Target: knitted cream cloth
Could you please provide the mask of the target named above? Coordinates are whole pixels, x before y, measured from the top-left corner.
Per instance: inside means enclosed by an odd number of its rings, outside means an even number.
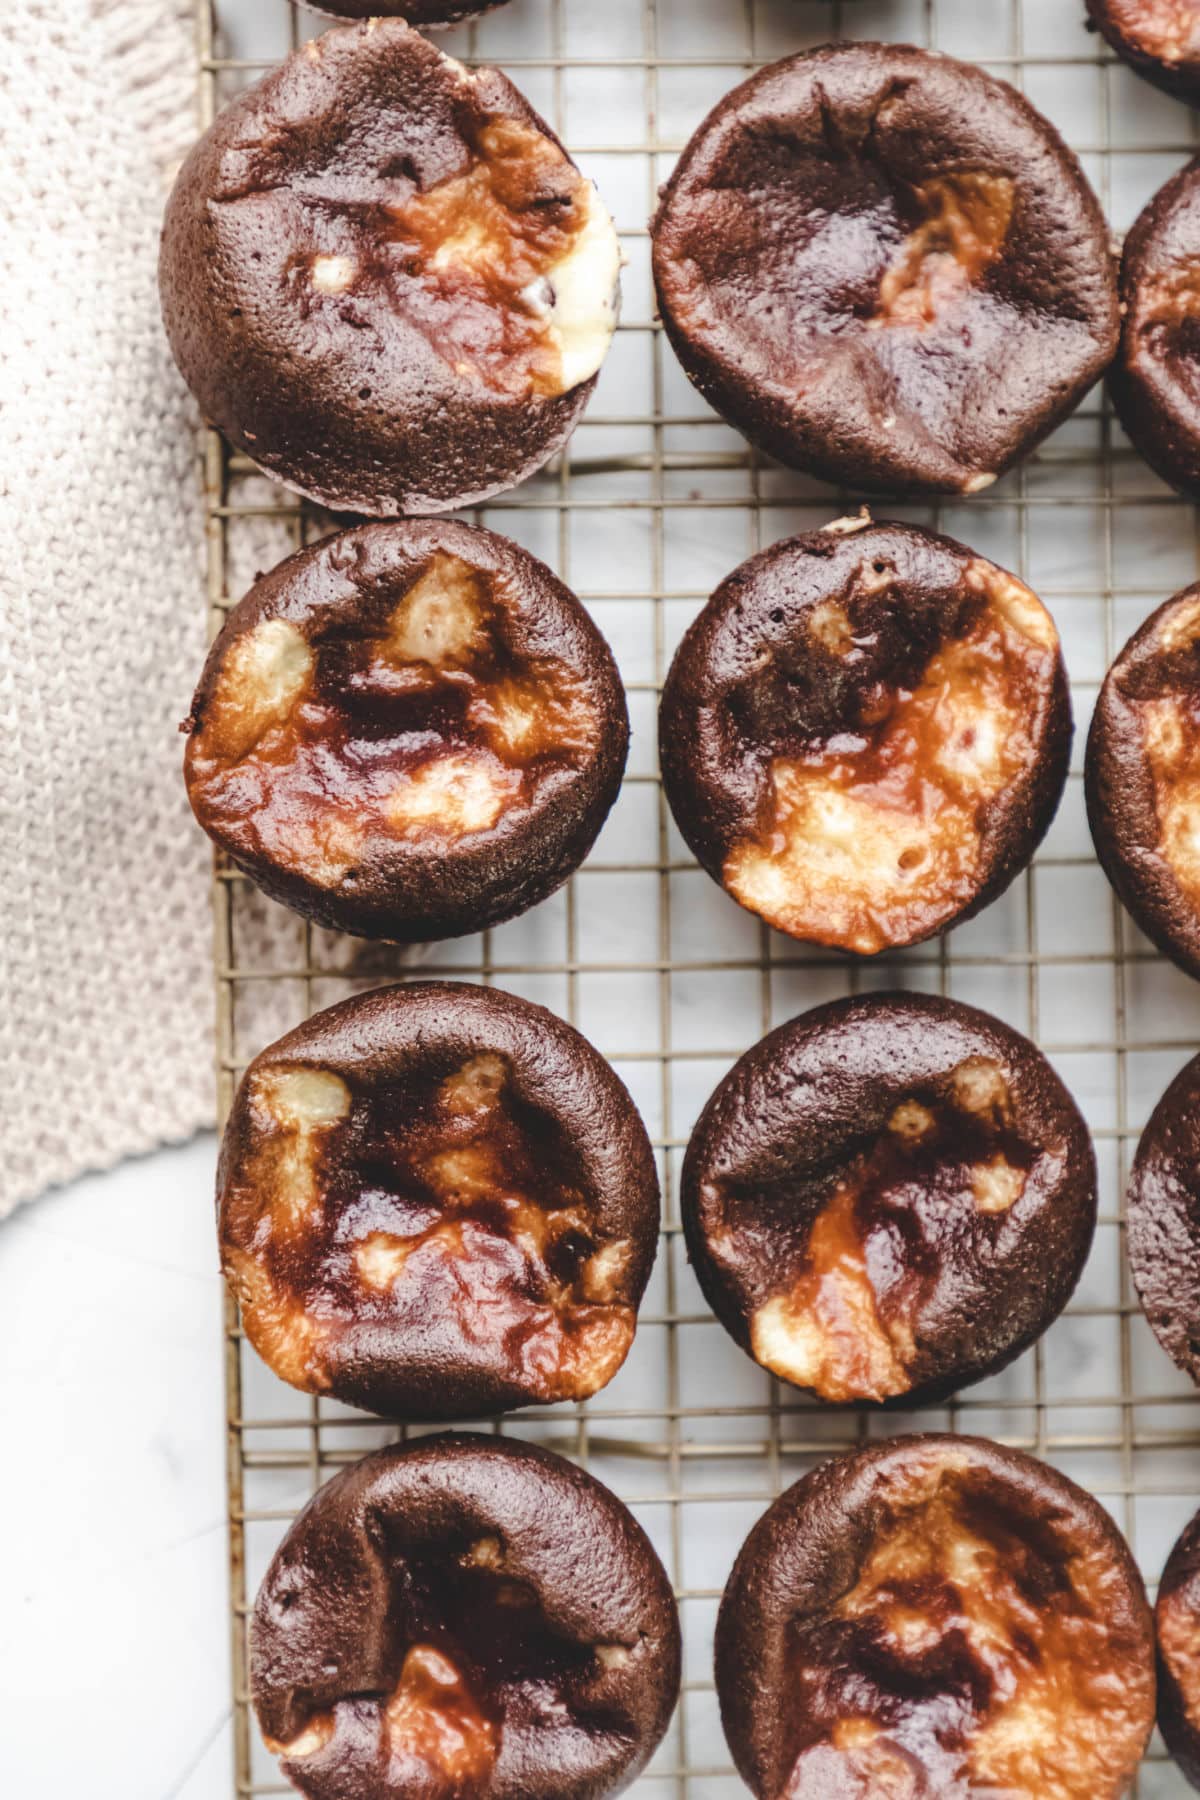
[[[171,362],[159,322],[155,277],[158,228],[171,170],[196,132],[193,32],[190,0],[4,0],[0,63],[1,212],[4,252],[0,286],[0,909],[0,1214],[54,1182],[189,1133],[213,1116],[208,848],[185,806],[178,730],[203,655],[203,535],[194,416]]]

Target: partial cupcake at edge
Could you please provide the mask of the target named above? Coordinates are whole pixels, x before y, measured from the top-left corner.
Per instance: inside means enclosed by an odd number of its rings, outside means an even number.
[[[1192,1787],[1200,1791],[1200,1512],[1187,1525],[1171,1551],[1159,1585],[1155,1609],[1155,1623],[1158,1666],[1158,1724],[1173,1759]]]
[[[1126,236],[1121,267],[1122,329],[1118,354],[1109,375],[1109,387],[1120,422],[1141,456],[1161,478],[1190,498],[1200,498],[1200,164],[1194,162],[1177,172],[1148,203]]]
[[[1197,1056],[1179,1071],[1157,1104],[1140,1137],[1127,1188],[1127,1248],[1135,1287],[1148,1323],[1164,1350],[1193,1383],[1200,1385],[1200,1060]]]
[[[593,1477],[547,1450],[505,1438],[455,1433],[382,1449],[332,1477],[295,1520],[271,1562],[252,1611],[249,1681],[252,1699],[269,1748],[281,1757],[285,1776],[309,1800],[607,1800],[630,1786],[664,1735],[680,1687],[680,1627],[670,1582],[644,1531],[623,1504]]]
[[[1150,615],[1127,642],[1108,671],[1095,708],[1087,746],[1085,788],[1089,821],[1097,855],[1114,889],[1140,929],[1166,955],[1192,977],[1200,977],[1200,665],[1200,587],[1184,589]]]
[[[503,4],[507,0],[312,0],[313,10],[342,19],[397,18],[422,29],[444,27],[475,18]]]
[[[1194,105],[1200,102],[1200,0],[1087,0],[1088,17],[1119,57],[1145,79],[1172,96]]]
[[[965,1800],[968,1795],[1035,1800],[1123,1800],[1136,1773],[1153,1726],[1155,1686],[1151,1619],[1141,1575],[1110,1516],[1100,1503],[1045,1462],[979,1438],[931,1433],[870,1444],[831,1458],[788,1490],[752,1529],[725,1588],[716,1628],[716,1682],[725,1732],[736,1766],[756,1800]]]

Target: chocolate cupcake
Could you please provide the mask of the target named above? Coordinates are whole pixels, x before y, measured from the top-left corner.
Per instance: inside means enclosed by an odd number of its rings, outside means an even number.
[[[1158,1661],[1158,1724],[1171,1754],[1193,1787],[1200,1789],[1200,1513],[1187,1526],[1171,1552],[1159,1586],[1155,1614]]]
[[[396,941],[426,941],[474,931],[522,912],[554,891],[588,853],[619,790],[628,743],[628,719],[621,682],[609,648],[579,603],[548,568],[504,537],[449,520],[362,525],[303,550],[260,579],[231,613],[210,652],[186,722],[185,778],[194,813],[208,834],[268,893],[323,926]]]
[[[1127,1190],[1127,1246],[1134,1283],[1149,1325],[1168,1356],[1200,1386],[1200,1060],[1199,1056],[1182,1068],[1158,1103],[1140,1139]]]
[[[491,69],[466,70],[398,20],[370,20],[309,42],[224,111],[186,160],[168,204],[159,266],[164,319],[176,361],[208,418],[269,474],[334,509],[376,515],[437,512],[478,502],[526,478],[564,443],[584,407],[615,328],[620,248],[608,213],[550,130],[506,77]]]
[[[1121,271],[1121,291],[1124,315],[1119,353],[1110,373],[1109,386],[1120,421],[1138,451],[1162,479],[1191,497],[1200,497],[1200,163],[1192,163],[1167,182],[1141,214],[1126,240]]]
[[[660,719],[660,752],[666,792],[678,827],[702,865],[741,905],[797,939],[866,955],[929,939],[997,897],[1029,860],[1053,818],[1066,779],[1072,730],[1067,681],[1053,620],[1022,582],[948,538],[863,517],[780,543],[743,564],[720,586],[684,637],[665,683]]]
[[[263,1733],[293,1785],[311,1800],[429,1800],[436,1796],[478,1800],[604,1800],[625,1790],[665,1733],[679,1687],[681,1634],[668,1578],[643,1531],[625,1507],[600,1483],[554,1454],[512,1440],[462,1434],[377,1451],[328,1482],[297,1518],[276,1554],[255,1602],[251,1635],[251,1692]]]
[[[1119,56],[1147,80],[1175,97],[1192,102],[1200,101],[1200,0],[1086,0],[1090,19]]]
[[[574,1029],[541,1008],[493,989],[449,983],[423,983],[369,992],[317,1014],[254,1059],[240,1084],[225,1131],[218,1172],[218,1221],[223,1269],[239,1301],[244,1332],[275,1373],[298,1388],[392,1416],[427,1419],[469,1418],[535,1402],[574,1401],[594,1394],[614,1377],[629,1351],[656,1248],[659,1200],[653,1153],[629,1095],[609,1066]]]
[[[1020,460],[1068,414],[1111,361],[1118,330],[1117,297],[1106,223],[1077,161],[1053,128],[1012,87],[979,69],[920,49],[856,42],[787,57],[753,76],[723,99],[695,133],[667,183],[653,228],[653,266],[663,324],[685,370],[709,403],[756,444],[783,462],[859,490],[974,494]]]
[[[421,28],[449,25],[477,16],[501,4],[505,0],[309,0],[316,10],[336,17],[353,19],[400,18]]]
[[[1200,584],[1181,592],[1151,615],[1124,647],[1107,674],[1092,718],[1085,769],[1085,787],[1089,820],[1098,857],[1115,890],[1141,930],[1187,973],[1200,978],[1200,701]]]
[[[758,1523],[744,1546],[725,1590],[716,1635],[716,1676],[725,1731],[739,1771],[758,1800],[966,1800],[970,1794],[1025,1800],[1119,1800],[1135,1772],[1154,1721],[1152,1624],[1140,1575],[1110,1517],[1096,1501],[1050,1467],[984,1440],[931,1434],[897,1439],[834,1458],[791,1488]]]
[[[771,1033],[739,1060],[709,1100],[691,1138],[683,1168],[680,1209],[690,1257],[706,1299],[735,1342],[771,1373],[834,1403],[903,1399],[905,1408],[939,1399],[1002,1368],[1036,1339],[1066,1305],[1086,1261],[1096,1218],[1096,1165],[1085,1123],[1052,1067],[1032,1043],[985,1013],[936,996],[894,993],[843,1000],[817,1008]]]

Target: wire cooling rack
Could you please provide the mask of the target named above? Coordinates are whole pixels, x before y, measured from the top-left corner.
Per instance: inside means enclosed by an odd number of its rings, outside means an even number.
[[[432,950],[420,971],[499,984],[567,1015],[609,1056],[635,1095],[660,1155],[666,1197],[662,1246],[633,1354],[615,1383],[593,1401],[492,1424],[550,1445],[591,1468],[630,1503],[659,1549],[680,1595],[686,1678],[677,1720],[636,1793],[640,1800],[721,1800],[742,1792],[723,1744],[711,1681],[711,1634],[719,1592],[744,1534],[772,1497],[828,1451],[909,1427],[975,1430],[1036,1453],[1086,1485],[1113,1511],[1153,1584],[1172,1540],[1200,1501],[1200,1399],[1155,1345],[1132,1298],[1121,1246],[1121,1195],[1132,1146],[1155,1100],[1200,1039],[1200,990],[1164,963],[1125,920],[1093,858],[1076,759],[1062,811],[1033,869],[988,911],[941,943],[863,967],[801,949],[741,913],[695,866],[675,832],[657,784],[653,748],[657,692],[678,636],[720,578],[755,548],[844,512],[858,502],[759,459],[693,394],[653,319],[646,221],[675,155],[710,105],[757,64],[840,35],[917,42],[984,63],[1022,88],[1079,151],[1118,233],[1195,145],[1194,116],[1141,84],[1082,29],[1083,0],[517,0],[441,40],[456,54],[505,66],[595,179],[617,219],[628,260],[623,324],[584,423],[551,469],[472,515],[541,555],[581,596],[614,646],[628,689],[635,738],[622,796],[590,860],[561,893],[516,923]],[[698,1108],[737,1055],[773,1024],[836,994],[901,984],[979,1003],[1039,1039],[1081,1104],[1095,1135],[1102,1176],[1101,1225],[1075,1302],[1034,1351],[954,1404],[888,1419],[808,1404],[755,1369],[712,1320],[686,1265],[675,1206],[677,1166]],[[1026,467],[968,503],[881,510],[948,531],[1025,577],[1052,609],[1064,639],[1081,742],[1098,684],[1114,652],[1153,606],[1199,573],[1195,514],[1149,475],[1095,394]],[[246,1608],[287,1521],[322,1480],[398,1429],[280,1385],[245,1344],[228,1303],[226,1349],[236,1797],[288,1793],[246,1707]],[[264,1043],[314,1008],[407,972],[403,954],[308,928],[263,900],[238,873],[218,864],[214,887],[221,1113],[246,1062]],[[210,433],[204,447],[212,627],[260,568],[330,527],[325,516],[274,487]],[[286,0],[197,0],[203,117],[322,23]],[[1188,1789],[1156,1747],[1139,1781],[1142,1800],[1182,1800]]]

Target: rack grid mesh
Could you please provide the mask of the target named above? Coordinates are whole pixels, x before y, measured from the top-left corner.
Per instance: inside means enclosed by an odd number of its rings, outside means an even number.
[[[1157,1096],[1200,1039],[1197,990],[1153,952],[1120,911],[1090,853],[1076,759],[1061,815],[1031,870],[981,918],[937,944],[866,966],[804,951],[741,914],[694,866],[670,822],[653,761],[655,699],[677,638],[718,580],[750,551],[861,503],[759,459],[688,388],[652,315],[646,222],[674,156],[710,104],[752,69],[789,51],[845,35],[919,43],[987,64],[1047,111],[1082,157],[1118,232],[1196,144],[1193,115],[1142,86],[1083,29],[1079,0],[610,0],[517,0],[442,40],[466,61],[498,61],[551,121],[615,210],[627,258],[625,318],[586,420],[551,469],[470,516],[516,537],[559,570],[613,641],[629,692],[635,743],[621,799],[592,857],[561,894],[515,924],[429,951],[418,972],[499,984],[556,1008],[598,1043],[631,1087],[659,1152],[664,1188],[663,1242],[633,1356],[614,1384],[592,1402],[486,1423],[549,1444],[598,1473],[631,1504],[662,1553],[679,1595],[685,1638],[685,1690],[667,1741],[634,1791],[640,1800],[720,1800],[742,1793],[721,1738],[709,1665],[712,1620],[724,1577],[748,1526],[778,1492],[830,1450],[905,1428],[971,1429],[1034,1452],[1078,1479],[1110,1507],[1153,1584],[1171,1540],[1200,1500],[1199,1398],[1154,1345],[1132,1296],[1122,1253],[1121,1193],[1135,1138]],[[698,1107],[737,1054],[779,1020],[833,995],[887,986],[919,987],[984,1005],[1040,1041],[1078,1097],[1095,1135],[1102,1174],[1101,1225],[1085,1278],[1065,1317],[1013,1368],[940,1409],[889,1417],[808,1404],[749,1365],[711,1319],[686,1266],[675,1207],[677,1165]],[[1160,486],[1126,445],[1097,394],[1024,468],[966,504],[873,508],[948,530],[1025,577],[1054,611],[1065,642],[1080,733],[1107,661],[1149,609],[1200,572],[1195,512]],[[225,1337],[236,1799],[290,1792],[258,1740],[247,1703],[247,1611],[258,1579],[289,1518],[330,1473],[405,1430],[281,1387],[248,1348],[228,1300]],[[221,1117],[241,1070],[263,1043],[319,1005],[412,971],[408,955],[309,928],[265,902],[242,876],[218,860],[213,886]],[[213,630],[259,566],[330,529],[329,517],[271,485],[211,432],[202,447],[208,523],[208,596]],[[328,25],[288,0],[251,0],[279,15],[270,53],[241,49],[246,0],[197,0],[201,122],[285,50]],[[1180,1800],[1187,1790],[1156,1742],[1139,1781],[1141,1800]]]

